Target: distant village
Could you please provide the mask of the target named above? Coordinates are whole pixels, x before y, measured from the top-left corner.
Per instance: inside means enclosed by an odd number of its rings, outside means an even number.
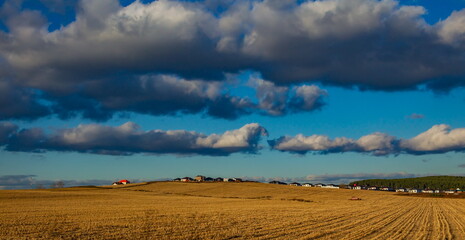
[[[240,178],[225,178],[219,177],[215,178],[207,177],[200,175],[198,175],[194,178],[189,177],[177,178],[173,179],[173,181],[184,182],[242,182],[244,181]]]
[[[444,193],[448,194],[459,193],[463,193],[463,190],[459,189],[459,188],[447,190],[420,189],[410,188],[396,188],[373,186],[360,186],[355,184],[353,185],[344,185],[324,184],[320,183],[316,184],[306,183],[301,184],[297,182],[288,183],[277,181],[271,181],[270,184],[277,184],[294,186],[311,187],[330,188],[337,189],[342,188],[356,190],[360,190],[383,191],[397,192],[414,193]]]
[[[441,193],[450,194],[454,194],[463,193],[464,191],[458,188],[454,189],[443,190],[435,189],[426,189],[404,188],[394,188],[379,186],[361,186],[356,184],[352,185],[346,185],[344,184],[340,185],[317,183],[318,184],[306,183],[301,183],[303,184],[297,182],[287,183],[279,181],[270,181],[269,184],[273,184],[293,186],[300,187],[314,187],[334,189],[347,189],[358,190],[381,191],[385,191],[405,193],[424,193],[437,194]],[[219,177],[215,178],[198,175],[193,178],[190,177],[176,178],[171,181],[180,182],[245,182],[240,178],[227,178]],[[130,181],[124,179],[113,183],[113,185],[123,185],[130,184]],[[253,181],[245,181],[248,182],[255,182]]]

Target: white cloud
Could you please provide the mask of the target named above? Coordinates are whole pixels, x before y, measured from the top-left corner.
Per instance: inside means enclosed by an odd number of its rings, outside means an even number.
[[[3,143],[6,150],[13,151],[39,152],[48,151],[71,151],[100,154],[124,155],[128,155],[140,153],[155,154],[170,154],[189,155],[193,154],[204,155],[214,155],[223,156],[239,152],[250,153],[254,153],[260,149],[259,142],[262,136],[267,136],[266,129],[256,123],[247,124],[240,128],[235,130],[227,131],[222,134],[215,134],[207,135],[193,131],[179,130],[158,130],[142,131],[138,125],[132,122],[129,122],[115,127],[96,124],[81,124],[74,128],[64,129],[58,130],[53,133],[49,134],[44,133],[42,129],[26,129],[16,132],[10,133],[8,139]]]
[[[419,154],[424,153],[436,153],[434,152],[440,153],[452,151],[461,151],[465,150],[465,128],[451,129],[450,125],[443,124],[433,126],[433,127],[428,130],[411,139],[403,140],[400,143],[400,147],[406,151]]]
[[[275,150],[304,154],[308,152],[355,152],[370,153],[377,156],[402,153],[411,154],[426,154],[443,153],[453,151],[465,151],[465,128],[451,129],[450,125],[440,124],[432,127],[428,130],[410,139],[403,139],[394,137],[384,133],[375,133],[360,137],[358,140],[344,137],[340,137],[333,140],[327,136],[319,135],[306,136],[299,134],[294,137],[286,136],[273,140],[269,141],[270,146]]]

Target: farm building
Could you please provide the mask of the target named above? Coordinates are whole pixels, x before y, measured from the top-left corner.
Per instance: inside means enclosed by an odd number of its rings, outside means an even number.
[[[293,183],[289,183],[288,185],[293,186],[301,186],[301,184],[296,182],[291,182]]]
[[[205,179],[206,177],[201,175],[197,175],[195,178],[195,181],[201,182],[205,181]]]
[[[117,182],[113,182],[113,185],[123,185],[130,184],[130,181],[129,181],[125,179],[121,180]]]
[[[181,182],[189,182],[193,181],[193,179],[189,177],[183,177],[185,178],[181,178]]]

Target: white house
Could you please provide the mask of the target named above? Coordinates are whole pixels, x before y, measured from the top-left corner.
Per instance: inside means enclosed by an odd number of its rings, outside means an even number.
[[[408,192],[411,193],[417,193],[420,191],[417,189],[409,189]]]
[[[398,189],[396,189],[396,192],[406,192],[406,190],[402,188]]]

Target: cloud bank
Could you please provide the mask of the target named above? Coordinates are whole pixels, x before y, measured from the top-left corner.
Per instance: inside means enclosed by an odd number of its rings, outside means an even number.
[[[256,153],[261,150],[260,141],[263,136],[268,136],[268,131],[262,126],[257,123],[247,124],[238,129],[227,131],[221,134],[213,134],[207,135],[193,131],[179,130],[156,130],[142,131],[136,123],[128,122],[119,126],[107,126],[99,124],[82,124],[72,128],[54,130],[53,132],[47,132],[40,128],[20,129],[17,125],[7,122],[0,122],[0,146],[6,151],[41,152],[48,151],[68,151],[99,154],[126,155],[139,154],[163,154],[227,156],[233,153]],[[449,125],[441,124],[432,127],[428,130],[410,139],[404,139],[377,132],[355,139],[344,137],[340,137],[332,139],[324,135],[315,135],[307,136],[300,134],[293,136],[285,136],[267,141],[271,148],[278,151],[302,154],[310,152],[317,153],[338,153],[351,152],[366,153],[378,156],[405,154],[418,155],[465,151],[465,128],[452,129]]]
[[[428,130],[410,139],[403,139],[378,132],[363,136],[358,139],[342,137],[331,139],[327,136],[323,135],[316,135],[306,136],[299,134],[293,137],[289,136],[285,136],[272,140],[268,141],[272,149],[299,154],[305,154],[309,152],[324,153],[336,153],[351,152],[368,153],[377,156],[381,156],[394,154],[412,154],[416,155],[442,153],[454,151],[458,152],[465,150],[465,128],[452,129],[449,125],[441,124],[432,127]]]
[[[210,1],[193,2],[160,0],[144,4],[138,0],[124,7],[116,0],[82,0],[77,2],[75,18],[59,28],[50,30],[49,11],[71,15],[72,1],[41,1],[47,9],[32,10],[23,7],[20,1],[6,0],[0,8],[0,21],[7,29],[0,32],[0,119],[34,119],[54,114],[62,118],[79,116],[97,120],[107,120],[116,113],[139,113],[155,115],[186,113],[203,113],[213,117],[233,119],[245,114],[256,113],[277,116],[289,113],[318,109],[321,105],[322,90],[312,85],[301,85],[308,82],[388,91],[414,89],[423,84],[437,92],[465,85],[465,43],[463,23],[465,19],[465,10],[453,12],[450,16],[432,25],[425,22],[422,16],[427,10],[420,6],[404,6],[393,0],[253,1],[226,1],[215,5]],[[245,70],[254,71],[270,84],[258,84],[256,90],[260,102],[250,103],[250,99],[230,95],[220,84],[227,82],[228,76]],[[273,93],[266,92],[273,87]]]
[[[128,122],[119,126],[114,127],[95,124],[80,125],[74,128],[57,130],[52,133],[47,133],[38,128],[25,129],[17,130],[16,126],[6,123],[0,124],[0,136],[3,140],[3,146],[6,151],[40,152],[49,151],[68,151],[99,154],[122,155],[128,155],[140,153],[151,154],[167,154],[190,155],[195,154],[202,155],[225,156],[236,152],[255,153],[260,149],[259,142],[261,137],[267,135],[266,129],[253,122],[235,130],[227,131],[222,134],[215,134],[207,135],[197,132],[181,130],[173,130],[165,131],[161,130],[141,131],[138,125],[132,122]]]

